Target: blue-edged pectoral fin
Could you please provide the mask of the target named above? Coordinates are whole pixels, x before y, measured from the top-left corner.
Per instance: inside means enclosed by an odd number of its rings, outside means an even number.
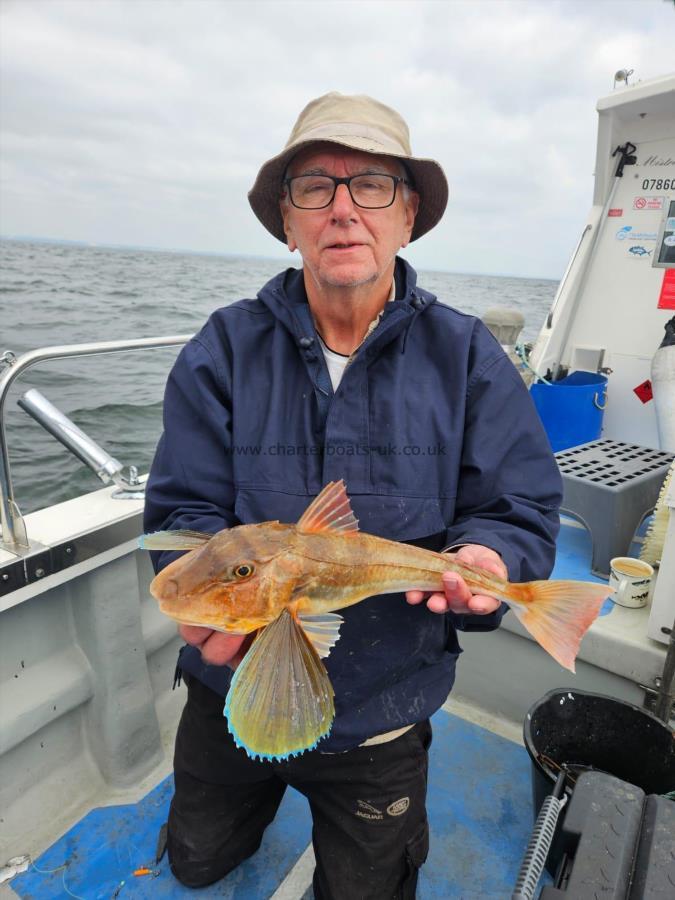
[[[319,654],[290,610],[284,609],[280,616],[260,632],[233,676],[225,705],[225,714],[236,744],[241,747],[253,758],[281,760],[313,748],[330,730],[334,717],[333,689]]]

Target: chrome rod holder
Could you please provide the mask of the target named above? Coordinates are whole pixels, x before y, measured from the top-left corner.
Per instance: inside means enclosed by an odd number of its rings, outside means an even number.
[[[36,389],[30,389],[17,400],[18,405],[46,430],[87,466],[106,484],[123,470],[123,464],[110,455]]]
[[[122,474],[124,465],[112,456],[84,432],[70,419],[36,389],[30,389],[22,395],[17,402],[19,406],[81,461],[90,468],[103,483],[108,484],[112,479],[119,489],[112,495],[118,497],[143,496],[144,486],[138,479],[138,473],[135,466],[130,467],[130,476],[127,480]]]

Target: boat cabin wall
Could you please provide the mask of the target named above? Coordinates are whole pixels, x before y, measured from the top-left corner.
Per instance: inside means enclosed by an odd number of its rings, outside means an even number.
[[[665,324],[675,313],[673,297],[675,287],[669,286],[675,259],[670,262],[671,272],[661,265],[654,265],[661,243],[657,240],[674,212],[675,196],[675,77],[659,81],[658,91],[651,95],[646,86],[639,86],[638,92],[600,102],[594,203],[583,229],[583,237],[547,323],[543,326],[530,360],[540,374],[555,374],[562,369],[584,369],[592,359],[610,370],[602,436],[654,448],[660,448],[654,402],[643,402],[634,390],[650,379],[651,361],[663,338]],[[614,178],[618,158],[611,155],[616,146],[634,143],[636,164],[624,166],[622,178]]]

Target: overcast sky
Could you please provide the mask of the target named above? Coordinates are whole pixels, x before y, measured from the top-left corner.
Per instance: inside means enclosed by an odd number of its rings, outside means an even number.
[[[0,7],[0,90],[1,160],[0,233],[169,248],[274,256],[291,261],[287,250],[261,227],[245,199],[260,164],[281,150],[299,110],[311,99],[330,90],[370,94],[398,109],[410,125],[414,153],[439,159],[448,176],[452,199],[442,223],[408,250],[407,256],[421,268],[465,272],[560,277],[591,204],[598,98],[610,92],[617,68],[635,68],[634,81],[674,70],[675,7],[672,0],[475,0],[314,2],[193,0],[2,0]]]

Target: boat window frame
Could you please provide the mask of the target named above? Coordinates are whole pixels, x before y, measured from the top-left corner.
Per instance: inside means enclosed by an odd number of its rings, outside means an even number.
[[[658,261],[664,249],[664,242],[666,235],[675,236],[675,229],[666,228],[667,220],[675,218],[675,198],[668,196],[664,205],[665,208],[661,220],[657,234],[656,245],[651,264],[653,268],[666,269],[675,269],[675,259],[666,261]]]

